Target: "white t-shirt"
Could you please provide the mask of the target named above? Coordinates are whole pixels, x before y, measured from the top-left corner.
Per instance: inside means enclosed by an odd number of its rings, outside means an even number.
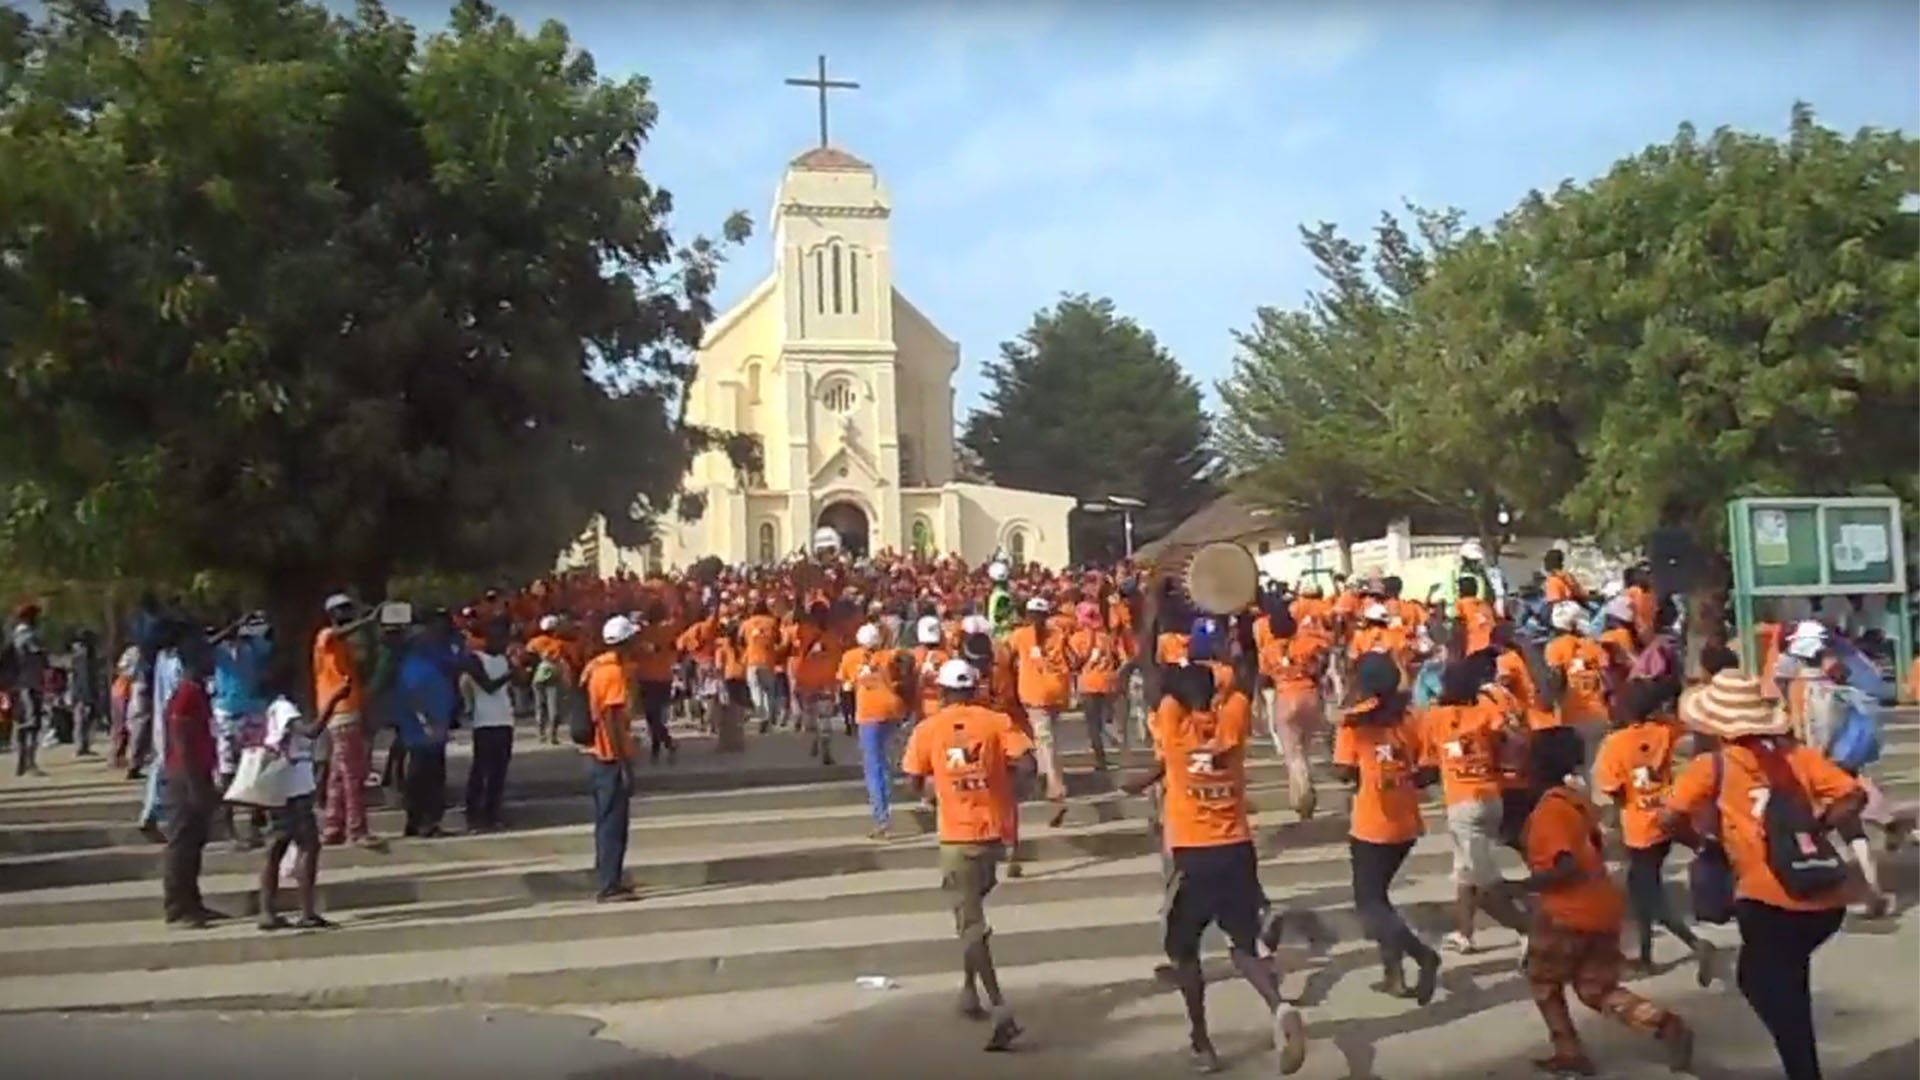
[[[285,756],[292,771],[292,779],[289,790],[289,798],[312,795],[316,789],[312,741],[296,724],[302,717],[299,708],[283,696],[274,699],[267,708],[267,728],[264,745]]]
[[[471,721],[473,729],[514,726],[508,687],[504,684],[490,694],[476,684],[470,684],[472,706]],[[505,656],[483,653],[475,653],[480,668],[489,679],[497,679],[506,675],[511,664]]]

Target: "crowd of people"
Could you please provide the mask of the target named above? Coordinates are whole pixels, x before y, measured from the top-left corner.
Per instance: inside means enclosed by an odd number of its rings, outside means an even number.
[[[197,889],[200,854],[220,818],[233,844],[261,850],[261,928],[287,927],[275,906],[283,876],[297,883],[299,927],[329,927],[313,900],[321,850],[333,844],[385,845],[368,828],[368,794],[392,786],[404,805],[406,837],[443,835],[447,745],[456,727],[471,731],[465,827],[499,830],[516,728],[581,749],[594,805],[594,896],[611,904],[638,896],[623,870],[636,768],[675,763],[674,714],[709,731],[722,752],[789,730],[824,764],[851,743],[863,767],[875,841],[891,838],[893,782],[904,775],[932,805],[962,953],[962,1012],[992,1023],[987,1049],[1008,1049],[1021,1033],[997,979],[984,903],[1001,873],[1018,877],[1019,803],[1032,785],[1058,827],[1068,806],[1059,724],[1078,710],[1096,772],[1132,766],[1134,741],[1152,746],[1152,766],[1114,778],[1095,799],[1147,795],[1168,881],[1164,974],[1186,1001],[1194,1063],[1215,1069],[1198,945],[1209,924],[1225,932],[1235,968],[1271,1011],[1282,1073],[1298,1069],[1307,1049],[1301,1012],[1281,996],[1274,952],[1287,916],[1261,890],[1245,772],[1262,729],[1285,764],[1293,812],[1316,814],[1311,762],[1323,756],[1346,788],[1353,905],[1379,953],[1386,992],[1426,1004],[1436,994],[1443,952],[1474,953],[1479,914],[1522,935],[1522,968],[1552,1041],[1543,1069],[1592,1072],[1565,1001],[1566,988],[1592,1009],[1661,1040],[1676,1067],[1689,1062],[1694,1037],[1682,1018],[1621,985],[1627,973],[1652,967],[1653,928],[1664,927],[1692,952],[1702,984],[1726,976],[1715,948],[1667,904],[1662,869],[1675,843],[1693,848],[1694,916],[1737,924],[1741,946],[1733,979],[1771,1032],[1790,1080],[1818,1077],[1808,978],[1810,957],[1856,897],[1870,916],[1886,911],[1869,824],[1894,848],[1909,832],[1864,774],[1873,756],[1852,747],[1873,713],[1849,693],[1833,628],[1811,620],[1782,631],[1768,670],[1746,673],[1724,644],[1709,641],[1689,682],[1675,632],[1677,613],[1640,566],[1592,595],[1552,552],[1533,588],[1511,593],[1470,546],[1446,595],[1410,600],[1394,577],[1361,576],[1334,584],[1266,582],[1242,611],[1197,611],[1171,575],[1127,564],[1068,572],[909,555],[852,560],[831,547],[783,565],[616,578],[560,574],[450,610],[328,597],[324,624],[296,655],[257,613],[215,628],[144,603],[110,681],[111,763],[146,784],[140,824],[167,845],[164,917],[185,928],[216,921]],[[1454,855],[1455,925],[1435,946],[1394,910],[1392,882],[1426,825],[1422,802],[1436,788]],[[9,653],[16,745],[36,744],[44,658],[31,605],[18,611]],[[272,799],[235,798],[266,761],[275,769]],[[1517,850],[1529,874],[1509,881],[1494,860],[1498,846]],[[1611,877],[1603,833],[1626,850],[1624,889]],[[1631,965],[1619,942],[1629,910],[1638,928]],[[303,654],[312,684],[295,686]],[[1843,838],[1851,870],[1827,834]]]

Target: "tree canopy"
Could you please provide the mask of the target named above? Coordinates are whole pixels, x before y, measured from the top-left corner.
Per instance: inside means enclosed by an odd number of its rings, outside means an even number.
[[[1135,514],[1136,543],[1167,531],[1209,499],[1209,426],[1198,387],[1148,329],[1117,313],[1112,300],[1067,294],[1052,308],[1039,311],[1018,339],[1002,343],[999,359],[983,365],[989,384],[984,405],[967,418],[961,443],[994,483],[1096,500],[1115,495],[1138,499],[1146,505]],[[1078,558],[1119,556],[1123,538],[1113,515],[1074,514],[1073,548]]]
[[[1510,511],[1519,527],[1590,534],[1618,548],[1637,547],[1653,527],[1679,527],[1717,544],[1726,500],[1747,493],[1893,492],[1914,500],[1912,403],[1920,393],[1920,237],[1920,145],[1901,133],[1867,129],[1848,137],[1817,124],[1809,107],[1796,104],[1784,139],[1720,129],[1704,140],[1684,124],[1672,140],[1622,160],[1596,181],[1535,193],[1487,228],[1459,229],[1457,215],[1418,214],[1418,245],[1390,221],[1377,232],[1370,276],[1357,249],[1327,228],[1308,235],[1308,248],[1330,285],[1299,311],[1261,310],[1223,392],[1222,451],[1237,484],[1307,515],[1405,509],[1430,499],[1462,509],[1484,533],[1493,507]]]
[[[300,0],[153,0],[144,13],[114,12],[101,0],[53,0],[38,21],[16,16],[0,26],[0,424],[3,540],[11,557],[54,572],[177,575],[207,566],[242,574],[283,601],[350,583],[377,590],[390,573],[530,570],[545,564],[597,513],[619,541],[635,544],[674,503],[690,457],[719,441],[745,461],[752,448],[682,421],[681,402],[722,248],[705,238],[677,244],[666,227],[673,200],[640,171],[642,146],[657,114],[645,79],[605,80],[557,22],[526,32],[479,0],[457,3],[446,31],[424,36],[369,1],[348,18]],[[748,224],[738,214],[723,227],[726,241],[743,240]]]

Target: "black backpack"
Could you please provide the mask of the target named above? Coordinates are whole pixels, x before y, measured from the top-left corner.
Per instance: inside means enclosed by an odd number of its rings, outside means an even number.
[[[1769,794],[1762,815],[1769,866],[1789,896],[1802,900],[1817,899],[1845,885],[1848,877],[1846,867],[1831,842],[1827,830],[1813,812],[1806,795],[1786,760],[1771,749],[1755,747],[1754,754],[1767,781]]]

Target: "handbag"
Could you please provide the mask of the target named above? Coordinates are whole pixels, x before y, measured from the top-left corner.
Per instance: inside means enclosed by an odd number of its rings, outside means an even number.
[[[1693,919],[1697,922],[1724,925],[1734,918],[1735,884],[1733,871],[1721,840],[1722,823],[1719,802],[1722,793],[1724,764],[1720,749],[1716,748],[1710,757],[1713,774],[1712,793],[1701,821],[1701,843],[1688,868],[1688,881]]]
[[[291,765],[284,756],[270,752],[264,745],[244,748],[237,764],[235,775],[223,796],[228,803],[265,808],[277,808],[285,805],[290,796],[293,777]]]

